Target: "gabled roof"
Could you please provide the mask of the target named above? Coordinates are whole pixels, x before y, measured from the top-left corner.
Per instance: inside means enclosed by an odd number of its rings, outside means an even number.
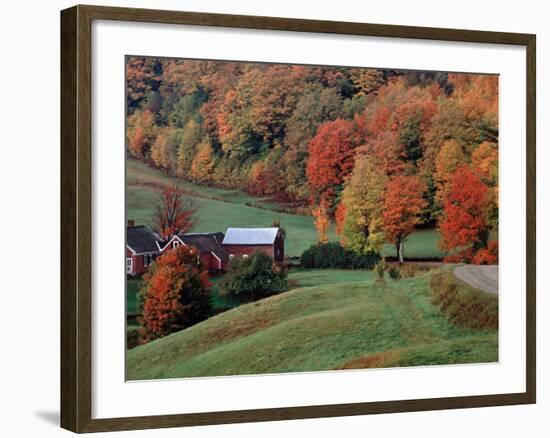
[[[224,234],[220,232],[215,233],[189,233],[177,236],[186,245],[194,246],[201,253],[206,253],[210,252],[212,253],[221,260],[225,262],[229,260],[229,255],[222,249],[222,242],[224,238]]]
[[[162,243],[161,237],[146,226],[142,225],[140,226],[133,226],[127,227],[126,244],[133,252],[140,254],[140,253],[159,252],[159,246],[157,245]]]
[[[274,227],[270,228],[228,228],[223,242],[224,245],[268,245],[274,243],[280,228]]]

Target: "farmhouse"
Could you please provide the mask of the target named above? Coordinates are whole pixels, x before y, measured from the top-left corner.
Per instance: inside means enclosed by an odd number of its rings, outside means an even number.
[[[134,221],[130,220],[128,222],[126,237],[126,273],[132,275],[140,275],[147,271],[148,267],[161,251],[163,241],[161,237],[146,226],[135,226]]]
[[[263,252],[272,257],[274,261],[279,262],[284,261],[284,241],[280,229],[275,226],[270,228],[228,228],[225,235],[222,246],[226,253],[228,253],[230,258],[238,256],[247,257],[251,254],[257,251]]]

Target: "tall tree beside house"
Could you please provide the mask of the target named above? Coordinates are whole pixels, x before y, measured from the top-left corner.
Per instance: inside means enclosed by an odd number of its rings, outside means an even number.
[[[157,258],[143,278],[143,285],[141,291],[141,314],[138,319],[141,325],[140,332],[140,339],[142,343],[146,343],[197,323],[207,318],[211,313],[210,296],[210,284],[207,273],[198,262],[200,257],[195,248],[188,246],[180,246],[166,252]]]
[[[196,211],[195,205],[190,198],[183,198],[181,191],[174,185],[164,188],[155,209],[154,216],[154,223],[157,233],[164,239],[168,239],[177,234],[183,234],[189,231],[194,224],[193,218]]]
[[[427,188],[426,186],[418,176],[397,176],[391,180],[387,185],[385,193],[383,212],[382,216],[383,220],[384,228],[387,239],[395,245],[397,256],[400,264],[403,264],[404,254],[404,243],[408,236],[414,231],[415,227],[421,220],[421,215],[427,203],[423,196]]]

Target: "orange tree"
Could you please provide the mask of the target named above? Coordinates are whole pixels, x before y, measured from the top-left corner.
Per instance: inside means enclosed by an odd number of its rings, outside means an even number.
[[[490,199],[488,195],[489,189],[482,181],[480,176],[464,163],[456,169],[450,180],[450,189],[444,200],[444,211],[439,226],[442,237],[442,247],[448,251],[459,251],[454,256],[446,258],[450,261],[460,261],[471,262],[476,251],[487,247],[489,226],[486,216],[487,204]]]
[[[205,319],[210,315],[210,284],[207,273],[200,265],[198,252],[194,247],[180,246],[158,257],[143,278],[143,285],[140,292],[141,296],[140,335],[141,342],[145,343],[164,336],[192,325]]]
[[[422,212],[427,205],[427,203],[423,196],[427,189],[426,185],[422,181],[418,176],[397,176],[390,181],[387,185],[382,216],[386,238],[395,245],[399,263],[403,263],[403,248],[405,240],[414,230],[416,225],[420,222]]]
[[[315,136],[309,144],[309,158],[306,171],[309,186],[312,205],[320,205],[324,202],[331,214],[335,206],[335,202],[344,180],[353,170],[355,158],[355,148],[359,141],[357,128],[354,122],[341,119],[336,119],[320,126]]]

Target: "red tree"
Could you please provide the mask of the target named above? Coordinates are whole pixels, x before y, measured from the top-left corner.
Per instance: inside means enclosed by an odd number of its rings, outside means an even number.
[[[416,176],[397,176],[387,184],[382,217],[383,217],[384,228],[387,239],[395,245],[398,259],[400,263],[403,263],[403,249],[406,238],[414,231],[415,227],[420,221],[420,216],[427,203],[423,197],[423,195],[427,188],[420,178]]]
[[[193,219],[196,209],[192,201],[188,198],[183,198],[181,191],[176,186],[169,186],[163,190],[155,211],[154,220],[155,227],[158,233],[162,238],[167,239],[177,234],[182,234],[190,230],[194,224]]]
[[[445,250],[461,249],[462,259],[469,258],[473,251],[473,246],[479,244],[488,227],[485,216],[488,188],[482,181],[479,175],[472,170],[467,164],[460,165],[450,179],[450,189],[444,200],[444,208],[443,217],[440,223],[440,229],[442,237],[442,243]]]
[[[199,263],[199,256],[196,248],[185,246],[179,246],[158,257],[144,277],[144,283],[141,291],[142,303],[141,315],[139,319],[141,324],[140,335],[142,342],[148,342],[206,319],[210,311],[210,285],[207,272],[202,269]]]
[[[343,119],[336,119],[320,126],[316,134],[309,144],[309,158],[306,171],[310,190],[312,204],[319,205],[324,202],[329,210],[333,209],[338,187],[352,171],[354,164],[354,149],[358,143],[358,133],[354,123]]]

